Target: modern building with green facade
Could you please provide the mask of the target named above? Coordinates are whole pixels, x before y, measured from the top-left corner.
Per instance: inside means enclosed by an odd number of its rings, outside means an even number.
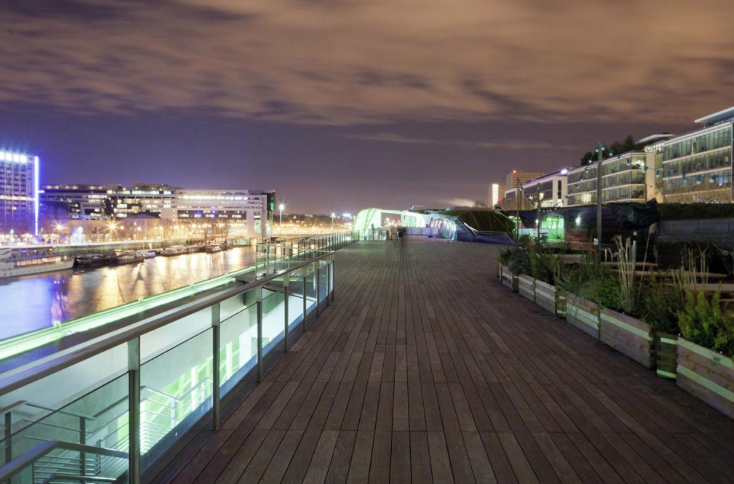
[[[732,129],[734,122],[734,107],[695,120],[706,127],[701,129],[675,138],[663,143],[662,160],[664,183],[664,202],[669,203],[732,203],[734,199],[732,192]]]

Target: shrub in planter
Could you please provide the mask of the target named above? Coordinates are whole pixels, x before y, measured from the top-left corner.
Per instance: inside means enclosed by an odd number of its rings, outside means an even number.
[[[678,348],[677,385],[696,397],[704,401],[734,420],[734,365],[730,356],[723,355],[679,337]]]
[[[677,384],[689,392],[709,404],[734,419],[734,364],[731,357],[734,353],[734,313],[720,307],[720,296],[718,292],[709,300],[702,291],[695,294],[686,290],[686,302],[684,310],[678,312],[678,322],[682,337],[678,341],[678,349]]]
[[[678,312],[678,323],[681,334],[686,340],[712,350],[730,355],[734,355],[734,313],[722,309],[720,302],[720,292],[716,292],[710,301],[701,290],[695,295],[690,291],[686,291],[686,302],[684,310]]]
[[[645,287],[640,290],[644,315],[642,319],[649,324],[654,341],[653,346],[654,365],[659,377],[676,379],[677,355],[677,342],[679,330],[677,313],[683,309],[685,300],[685,292],[677,279],[671,284],[652,276]]]

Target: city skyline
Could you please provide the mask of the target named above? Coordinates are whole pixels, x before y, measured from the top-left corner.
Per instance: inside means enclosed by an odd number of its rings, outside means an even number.
[[[486,186],[513,169],[545,172],[575,163],[600,140],[611,141],[632,134],[638,139],[660,131],[679,133],[695,130],[692,120],[727,106],[732,61],[727,55],[734,40],[726,21],[734,7],[722,2],[707,11],[688,12],[683,2],[643,2],[636,5],[579,5],[570,1],[477,3],[466,0],[448,10],[425,4],[417,14],[408,1],[362,5],[352,2],[247,2],[172,0],[154,5],[79,0],[59,2],[8,1],[0,7],[7,26],[0,33],[0,51],[8,61],[0,67],[0,105],[8,115],[0,117],[0,146],[38,153],[44,163],[40,183],[160,182],[195,188],[272,188],[303,212],[355,211],[368,206],[445,206],[486,199]]]

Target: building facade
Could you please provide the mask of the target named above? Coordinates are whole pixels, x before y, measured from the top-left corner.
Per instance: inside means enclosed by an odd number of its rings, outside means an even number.
[[[261,239],[267,237],[267,223],[272,215],[275,205],[275,192],[259,190],[193,190],[162,184],[135,184],[131,189],[118,185],[45,185],[40,194],[42,206],[47,217],[52,220],[66,219],[81,220],[123,220],[141,217],[153,218],[179,223],[193,222],[218,223],[246,223],[248,236]]]
[[[553,173],[542,176],[528,182],[523,185],[524,196],[537,208],[538,204],[543,208],[551,208],[564,206],[567,194],[567,168]]]
[[[535,208],[531,200],[524,196],[524,192],[522,188],[518,189],[514,188],[505,191],[505,198],[501,205],[503,211],[530,210]]]
[[[665,133],[651,135],[637,141],[637,145],[642,145],[646,156],[646,165],[647,169],[645,178],[647,199],[648,201],[654,199],[659,203],[664,202],[663,192],[664,194],[663,161],[663,149],[665,142],[676,137],[676,135]]]
[[[506,186],[494,183],[489,185],[489,193],[488,208],[494,208],[500,204],[504,200],[505,194]]]
[[[542,177],[545,173],[529,172],[525,172],[518,170],[513,170],[512,172],[507,174],[506,177],[505,189],[507,190],[520,188],[526,183],[537,178]]]
[[[662,160],[664,201],[668,203],[732,203],[734,199],[732,192],[732,156],[734,107],[696,120],[695,122],[705,126],[701,129],[675,138],[665,142],[662,148]]]
[[[39,193],[39,158],[28,154],[0,149],[0,232],[29,233],[38,234]]]
[[[46,218],[59,220],[67,218],[74,220],[102,220],[108,217],[112,205],[109,201],[108,193],[123,189],[118,185],[42,185],[39,192],[42,212]]]
[[[223,222],[232,221],[246,223],[248,234],[259,234],[259,238],[267,237],[267,226],[268,216],[274,212],[275,204],[274,191],[224,190],[182,190],[176,195],[175,210],[175,216],[179,221],[200,219]]]
[[[647,201],[646,175],[648,170],[647,163],[647,156],[645,152],[633,151],[608,158],[602,161],[602,203],[627,202],[636,202],[643,203]],[[565,206],[579,206],[597,203],[597,171],[598,163],[591,164],[574,168],[568,171],[567,202]]]

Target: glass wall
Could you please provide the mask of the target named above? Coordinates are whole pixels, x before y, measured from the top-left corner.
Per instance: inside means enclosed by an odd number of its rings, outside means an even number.
[[[678,141],[674,141],[664,147],[664,159],[666,161],[724,147],[730,147],[732,143],[732,128],[731,124],[727,124],[718,129],[701,134],[697,136]]]
[[[225,299],[169,322],[157,321],[153,315],[125,343],[0,396],[0,407],[4,407],[5,426],[0,455],[3,465],[21,459],[28,464],[4,467],[0,472],[1,482],[54,482],[62,472],[65,482],[124,482],[135,437],[139,434],[140,470],[150,469],[165,452],[188,431],[203,428],[219,407],[218,395],[224,396],[245,378],[254,378],[253,370],[258,368],[258,350],[264,357],[282,349],[286,326],[294,329],[303,319],[303,279],[305,267],[307,304],[310,312],[316,311],[316,287],[325,305],[329,299],[329,278],[331,258],[327,256],[311,264],[293,269],[290,275],[287,319],[284,275],[270,279],[266,284]],[[316,276],[316,264],[321,264],[320,278]],[[172,317],[169,310],[159,318]],[[230,285],[222,291],[237,290]],[[203,297],[214,299],[216,292]],[[148,324],[156,329],[144,330]]]

